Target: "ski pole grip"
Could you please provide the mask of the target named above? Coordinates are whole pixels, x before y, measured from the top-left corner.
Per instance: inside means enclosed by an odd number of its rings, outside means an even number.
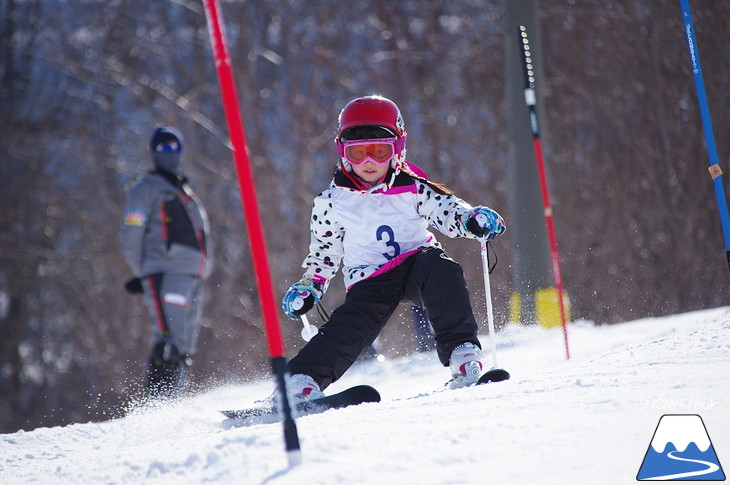
[[[293,310],[297,311],[301,309],[304,305],[304,298],[298,297],[292,302],[291,306]]]

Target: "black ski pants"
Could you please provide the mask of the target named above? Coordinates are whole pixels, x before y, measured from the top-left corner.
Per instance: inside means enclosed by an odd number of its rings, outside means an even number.
[[[370,346],[401,302],[408,302],[426,309],[434,330],[438,356],[443,366],[448,366],[452,350],[467,341],[480,346],[477,336],[477,325],[473,314],[468,291],[461,266],[439,248],[425,248],[386,273],[360,281],[349,289],[344,303],[333,311],[330,320],[321,327],[318,334],[288,363],[289,372],[307,374],[314,378],[322,390],[342,376],[366,347]]]

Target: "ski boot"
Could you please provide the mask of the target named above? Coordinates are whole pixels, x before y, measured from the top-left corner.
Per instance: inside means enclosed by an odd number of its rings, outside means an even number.
[[[454,389],[475,384],[478,380],[482,373],[483,368],[481,351],[475,344],[468,342],[461,345],[453,350],[450,359],[450,368],[452,375],[452,379],[447,383],[447,387]]]
[[[320,390],[319,386],[310,375],[302,374],[295,374],[287,377],[287,389],[294,403],[324,397],[324,393]]]
[[[181,354],[176,346],[168,342],[157,342],[153,348],[149,363],[144,395],[148,399],[176,397],[185,389],[189,372],[189,367],[192,363],[192,359],[187,355]]]

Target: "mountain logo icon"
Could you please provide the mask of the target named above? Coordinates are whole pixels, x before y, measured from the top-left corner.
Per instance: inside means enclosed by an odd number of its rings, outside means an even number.
[[[696,480],[719,481],[724,481],[726,477],[701,417],[697,415],[664,415],[660,419],[636,478],[640,481]]]

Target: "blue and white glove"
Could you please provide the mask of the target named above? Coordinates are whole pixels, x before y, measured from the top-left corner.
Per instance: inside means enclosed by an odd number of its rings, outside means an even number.
[[[316,303],[321,299],[323,292],[319,283],[315,282],[306,277],[291,286],[285,295],[282,302],[282,308],[289,318],[297,320],[299,316],[304,314],[311,310]]]
[[[466,229],[480,240],[488,241],[505,232],[506,228],[503,218],[495,211],[485,206],[477,206],[467,212],[464,217],[464,225]]]

